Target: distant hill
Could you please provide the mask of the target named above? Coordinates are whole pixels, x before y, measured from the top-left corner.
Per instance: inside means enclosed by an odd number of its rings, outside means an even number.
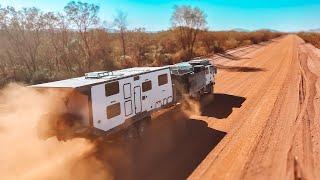
[[[250,30],[242,28],[234,28],[236,29],[231,29],[231,31],[244,32],[250,32]]]
[[[278,30],[270,29],[264,28],[266,29],[258,29],[255,31],[265,31],[276,32],[280,32]]]
[[[252,31],[247,29],[241,28],[234,28],[236,29],[231,29],[230,31],[245,32],[250,32]],[[272,29],[262,28],[264,29],[260,29],[252,30],[253,31],[266,31],[275,32],[279,32],[279,31]]]
[[[309,32],[315,32],[320,33],[320,28],[316,29],[310,29]]]

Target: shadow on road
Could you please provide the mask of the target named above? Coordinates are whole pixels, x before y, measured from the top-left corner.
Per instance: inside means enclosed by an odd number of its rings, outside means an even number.
[[[262,46],[266,46],[272,43],[275,43],[279,41],[275,40],[278,38],[275,39],[272,39],[267,41],[255,44],[253,45]]]
[[[189,119],[183,112],[174,110],[174,112],[164,114],[153,120],[146,133],[142,138],[138,138],[123,142],[104,143],[100,143],[97,154],[98,159],[106,163],[106,167],[110,168],[115,179],[186,179],[195,169],[208,154],[222,139],[227,133],[209,128],[206,122],[199,120]]]
[[[239,66],[229,66],[217,65],[215,66],[219,69],[225,70],[231,72],[253,72],[266,71],[266,69],[262,68],[253,67]]]
[[[216,55],[218,56],[232,60],[236,60],[247,59],[249,58],[244,58],[237,56],[234,55],[229,53],[217,53]]]
[[[222,94],[216,93],[212,99],[212,97],[201,100],[201,112],[203,116],[215,117],[216,118],[220,119],[227,118],[232,112],[234,107],[235,108],[239,108],[243,105],[242,104],[246,99],[245,97],[237,96],[226,94]]]

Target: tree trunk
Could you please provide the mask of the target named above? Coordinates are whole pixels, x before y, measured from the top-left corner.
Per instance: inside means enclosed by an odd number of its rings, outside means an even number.
[[[126,56],[126,48],[125,39],[125,35],[123,30],[121,30],[120,34],[122,43],[123,56],[124,60]]]

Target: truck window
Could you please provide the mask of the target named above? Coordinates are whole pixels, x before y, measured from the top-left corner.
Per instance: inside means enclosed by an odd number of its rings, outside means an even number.
[[[205,74],[209,74],[209,68],[207,66],[205,69]]]
[[[164,85],[168,83],[168,79],[167,74],[161,74],[163,75],[159,75],[158,78],[158,84],[159,86]]]
[[[205,67],[202,65],[197,65],[195,66],[194,67],[194,73],[198,73],[205,70]]]
[[[117,104],[114,104],[107,106],[106,110],[107,112],[107,118],[110,119],[117,116],[121,114],[121,112],[120,103],[115,103]]]
[[[152,83],[149,79],[149,81],[143,82],[142,85],[142,92],[144,92],[148,91],[152,89]]]
[[[115,82],[112,82],[105,84],[105,95],[108,96],[115,95],[113,94],[118,94],[119,92],[119,82],[117,81],[113,81]]]

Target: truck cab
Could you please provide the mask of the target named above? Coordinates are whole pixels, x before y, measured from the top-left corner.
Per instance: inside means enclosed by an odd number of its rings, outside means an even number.
[[[199,66],[203,66],[204,67],[205,77],[206,82],[205,83],[205,91],[208,93],[212,93],[213,91],[213,86],[215,83],[215,75],[217,72],[217,71],[216,67],[212,64],[210,62],[208,59],[195,59],[188,62],[188,63],[195,67]]]
[[[215,67],[210,63],[208,59],[196,59],[198,60],[193,60],[176,64],[170,66],[171,73],[173,78],[174,86],[176,86],[175,90],[178,91],[175,96],[178,100],[181,96],[181,94],[187,94],[194,98],[198,98],[205,94],[210,94],[213,92],[214,78],[216,71]]]

